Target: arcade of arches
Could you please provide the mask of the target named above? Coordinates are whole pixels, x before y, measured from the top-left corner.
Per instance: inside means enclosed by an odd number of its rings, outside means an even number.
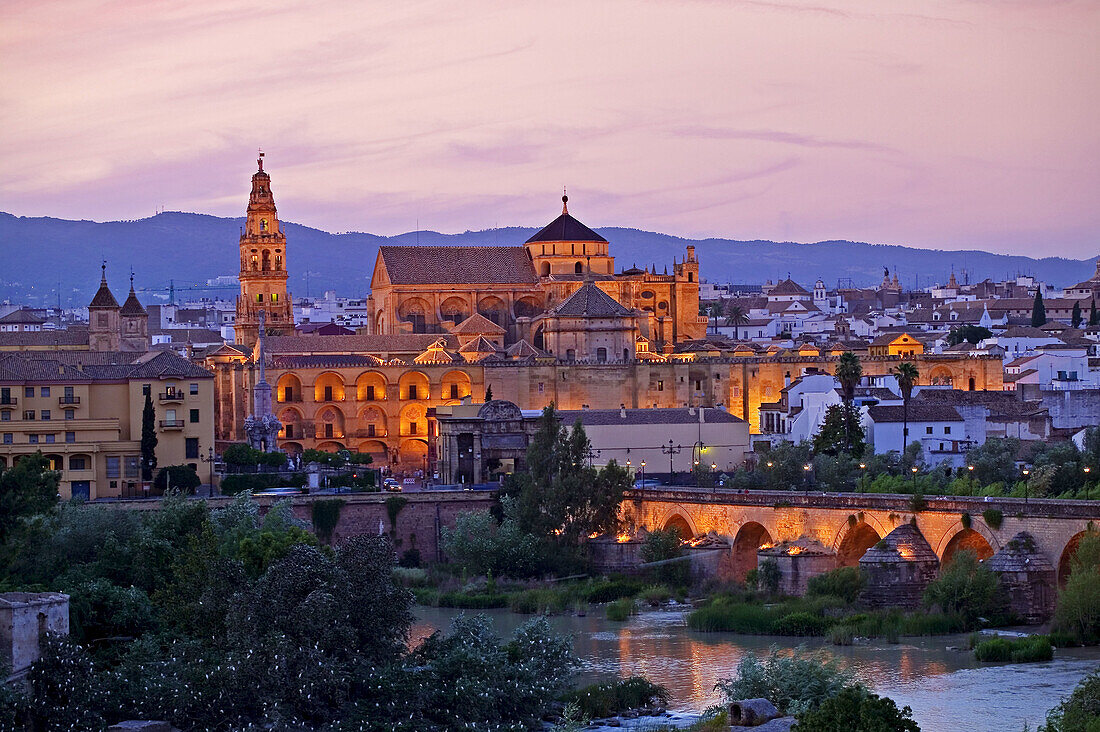
[[[715,565],[720,578],[740,580],[757,565],[757,550],[777,543],[808,539],[816,541],[835,555],[836,567],[857,566],[862,555],[898,526],[913,521],[944,566],[950,564],[961,550],[971,551],[982,561],[989,559],[1022,531],[1032,535],[1035,551],[1056,568],[1058,582],[1063,584],[1071,571],[1072,559],[1081,540],[1100,517],[1100,509],[1085,505],[1066,508],[1057,501],[1033,501],[1027,506],[1004,507],[1003,524],[994,530],[982,521],[981,510],[990,505],[982,499],[954,498],[937,500],[934,507],[913,515],[905,501],[884,496],[869,497],[781,494],[798,505],[779,506],[776,492],[741,493],[696,491],[688,489],[646,489],[622,504],[623,518],[631,525],[649,530],[676,527],[687,540],[709,535],[708,548],[725,546]]]

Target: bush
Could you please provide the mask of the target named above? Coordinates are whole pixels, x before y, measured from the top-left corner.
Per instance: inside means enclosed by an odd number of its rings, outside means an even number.
[[[515,593],[510,596],[508,606],[512,611],[517,613],[532,614],[559,613],[564,611],[569,605],[568,593],[562,590],[553,588],[536,588]]]
[[[846,688],[834,697],[824,700],[817,709],[799,715],[796,727],[799,732],[835,732],[840,729],[849,732],[920,732],[920,728],[912,718],[912,710],[907,706],[900,710],[892,699],[878,696],[863,689]]]
[[[624,598],[614,601],[608,604],[605,611],[607,619],[613,621],[622,622],[628,620],[630,616],[636,614],[637,610],[634,601],[628,598]]]
[[[854,644],[855,635],[851,626],[838,624],[830,628],[826,634],[827,639],[830,644],[840,646],[848,646]]]
[[[776,635],[795,636],[818,636],[823,635],[832,622],[828,619],[805,612],[796,612],[784,616],[773,624],[771,632]]]
[[[938,606],[946,615],[958,615],[964,618],[968,624],[977,624],[979,616],[988,618],[1005,614],[1005,602],[997,577],[983,564],[979,563],[976,555],[967,549],[955,554],[953,561],[944,568],[938,578],[929,584],[924,593],[924,602],[930,606]]]
[[[714,688],[722,693],[726,703],[741,699],[765,698],[771,701],[783,715],[801,715],[820,706],[823,702],[840,694],[844,689],[854,687],[862,689],[850,672],[840,668],[836,660],[824,652],[808,653],[802,646],[787,654],[774,650],[762,661],[752,652],[747,653],[738,664],[735,677],[719,680]],[[846,729],[845,725],[831,729]]]
[[[591,603],[605,603],[624,598],[630,598],[637,594],[642,588],[641,581],[622,579],[620,580],[610,580],[597,583],[585,588],[582,592],[582,599]]]
[[[1000,529],[1003,522],[1003,513],[998,509],[987,509],[982,512],[983,519],[988,527],[994,530]]]
[[[757,569],[756,584],[758,589],[769,594],[775,594],[778,590],[781,577],[781,573],[777,563],[774,559],[768,558],[760,562]]]
[[[1010,662],[1017,663],[1050,661],[1053,657],[1053,647],[1046,636],[1035,635],[1024,638],[1018,638],[1014,639],[998,637],[980,641],[974,647],[976,660],[987,662]]]
[[[672,591],[666,586],[655,586],[644,588],[639,595],[639,599],[652,607],[656,607],[666,603],[672,598]]]
[[[1040,732],[1093,732],[1100,727],[1100,669],[1093,671],[1078,684],[1068,699],[1063,698],[1060,704],[1048,713],[1045,726],[1040,728]]]
[[[858,567],[844,567],[812,577],[809,581],[807,587],[807,596],[828,596],[839,597],[850,603],[856,601],[865,584],[865,580]]]
[[[729,632],[745,634],[770,634],[777,618],[775,611],[758,604],[751,604],[725,598],[721,598],[693,611],[688,617],[688,626],[694,630],[706,632]]]
[[[416,547],[412,547],[403,552],[399,560],[399,567],[412,568],[419,567],[421,564],[421,555],[419,551]]]
[[[153,488],[162,493],[169,491],[178,491],[192,495],[202,482],[195,469],[189,465],[173,465],[161,468],[157,473],[153,483]]]
[[[311,506],[311,515],[314,531],[320,541],[327,543],[331,538],[339,520],[342,509],[346,502],[342,499],[321,499],[313,502]]]
[[[562,700],[577,705],[582,715],[587,718],[601,718],[644,707],[654,700],[663,705],[668,703],[668,690],[638,675],[608,683],[597,683],[567,693]]]
[[[489,510],[460,513],[453,528],[443,527],[442,532],[443,551],[452,561],[475,575],[482,575],[491,572],[496,576],[528,577],[537,573],[539,564],[539,543],[535,537],[522,531],[514,520],[507,518],[498,525]]]

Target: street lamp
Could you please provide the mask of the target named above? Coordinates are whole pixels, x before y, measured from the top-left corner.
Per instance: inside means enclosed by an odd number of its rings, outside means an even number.
[[[808,499],[808,495],[811,479],[812,464],[807,463],[803,467],[805,474],[805,495]]]
[[[205,462],[209,464],[209,474],[210,498],[214,497],[214,464],[216,460],[214,455],[214,451],[213,447],[208,447],[208,456],[203,456],[200,450],[199,457],[200,461]]]
[[[1028,503],[1029,497],[1029,485],[1028,483],[1029,479],[1028,477],[1030,473],[1029,469],[1025,468],[1021,471],[1024,478],[1025,500],[1025,507]]]
[[[865,490],[865,481],[867,464],[861,462],[859,464],[859,468],[861,472],[860,481],[860,494],[862,495]]]
[[[673,456],[680,453],[683,448],[679,445],[674,445],[673,440],[670,439],[667,446],[662,446],[661,449],[662,453],[669,455],[669,485],[673,484],[674,479],[673,460]]]
[[[1090,485],[1088,482],[1088,475],[1091,471],[1091,467],[1086,465],[1083,469],[1085,476],[1086,498],[1088,501],[1089,495]]]
[[[645,473],[646,461],[644,459],[640,462],[642,481],[641,486],[643,490],[646,486],[645,479]]]

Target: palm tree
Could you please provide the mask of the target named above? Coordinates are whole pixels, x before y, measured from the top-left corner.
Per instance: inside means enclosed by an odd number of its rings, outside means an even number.
[[[725,317],[725,326],[732,326],[735,328],[735,340],[739,340],[739,326],[746,324],[749,319],[742,306],[731,303],[727,305]]]
[[[901,453],[904,457],[907,445],[908,431],[907,427],[908,407],[914,386],[919,376],[918,368],[912,362],[902,362],[895,368],[891,369],[891,373],[896,377],[903,402],[903,443]]]
[[[844,419],[846,446],[847,451],[851,452],[850,419],[855,390],[862,377],[862,366],[857,356],[852,351],[845,351],[839,358],[835,370],[834,375],[841,385],[841,394],[844,407]]]

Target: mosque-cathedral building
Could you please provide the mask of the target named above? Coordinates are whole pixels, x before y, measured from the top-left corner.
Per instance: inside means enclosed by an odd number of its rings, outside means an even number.
[[[287,246],[262,160],[253,178],[246,223],[240,239],[241,287],[236,327],[238,348],[227,346],[206,354],[203,364],[215,373],[215,432],[220,443],[241,440],[257,373],[259,312],[268,316],[263,357],[274,394],[274,412],[280,421],[279,446],[286,451],[348,449],[371,454],[375,463],[399,473],[434,470],[435,408],[468,398],[480,402],[487,391],[524,409],[539,409],[554,402],[560,409],[719,406],[748,421],[753,432],[759,432],[759,405],[777,400],[785,385],[808,370],[831,372],[843,348],[773,348],[762,354],[746,346],[731,349],[707,341],[706,318],[699,315],[699,263],[691,245],[669,274],[634,267],[616,272],[608,241],[569,214],[565,196],[561,215],[519,247],[380,246],[371,277],[370,327],[358,335],[294,336],[287,276]],[[963,388],[1002,390],[1002,363],[998,357],[860,352],[865,375],[883,375],[902,360],[916,361],[923,384],[934,378]]]

